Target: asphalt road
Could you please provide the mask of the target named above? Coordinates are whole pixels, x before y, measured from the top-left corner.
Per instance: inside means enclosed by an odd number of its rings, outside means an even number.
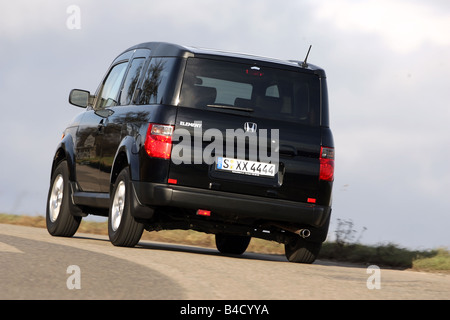
[[[289,263],[283,256],[246,253],[241,256],[225,256],[212,249],[145,241],[141,241],[135,248],[121,248],[112,246],[106,236],[77,234],[72,238],[51,237],[45,229],[0,224],[0,299],[122,299],[207,300],[259,300],[340,299],[450,299],[450,275],[385,269],[369,272],[366,267],[318,261],[311,265]]]

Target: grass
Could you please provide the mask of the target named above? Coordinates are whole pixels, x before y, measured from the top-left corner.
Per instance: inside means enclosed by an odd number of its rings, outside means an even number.
[[[356,263],[360,263],[368,265],[377,265],[381,267],[386,267],[402,269],[412,269],[418,271],[450,272],[450,253],[447,249],[441,248],[434,250],[422,251],[405,249],[393,244],[389,244],[374,246],[370,246],[359,244],[342,244],[325,242],[320,253],[320,258],[325,259],[343,261]]]
[[[413,261],[413,269],[417,270],[428,271],[450,271],[450,251],[443,248],[438,248],[440,249],[435,250],[435,254],[432,256],[419,259]]]
[[[349,262],[368,265],[377,265],[381,267],[408,269],[419,271],[450,273],[450,251],[445,248],[439,248],[434,250],[422,251],[412,251],[398,246],[394,244],[388,244],[376,246],[370,246],[354,243],[341,242],[325,242],[319,255],[319,259],[331,260],[343,262]],[[141,240],[146,240],[173,243],[179,243],[204,247],[215,248],[215,244],[214,235],[198,232],[191,230],[166,230],[155,232],[144,232]],[[45,228],[45,217],[39,216],[32,216],[0,214],[0,223],[5,224],[11,224]],[[270,241],[253,238],[247,250],[251,252],[270,254],[277,254],[284,255],[284,245]],[[78,232],[96,234],[107,235],[107,222],[95,222],[82,220]]]

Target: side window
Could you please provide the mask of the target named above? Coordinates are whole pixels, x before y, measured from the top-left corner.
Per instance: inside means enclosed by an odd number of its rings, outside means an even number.
[[[116,101],[124,75],[128,62],[124,62],[119,64],[118,64],[112,68],[103,84],[99,93],[95,108],[96,109],[100,109],[117,105],[119,103]]]
[[[135,58],[132,62],[129,70],[125,79],[123,88],[121,92],[120,101],[120,105],[128,105],[131,103],[134,92],[137,84],[140,77],[141,71],[144,64],[145,60],[144,58]]]
[[[279,92],[278,85],[272,85],[266,89],[266,94],[265,92],[266,97],[280,98]]]
[[[145,77],[142,86],[139,99],[137,104],[151,104],[164,103],[164,97],[168,90],[167,90],[170,84],[171,75],[177,60],[174,58],[153,58],[151,61],[145,74]]]

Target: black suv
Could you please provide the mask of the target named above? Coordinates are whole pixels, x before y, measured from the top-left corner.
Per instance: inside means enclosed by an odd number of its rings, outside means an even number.
[[[334,145],[329,123],[328,98],[325,72],[316,66],[299,61],[285,61],[249,55],[152,42],[137,45],[126,50],[114,60],[95,94],[82,90],[71,90],[69,103],[87,109],[75,118],[64,132],[53,159],[46,217],[48,232],[55,236],[74,236],[82,218],[89,214],[107,216],[109,237],[115,246],[136,246],[144,230],[189,229],[215,234],[217,248],[223,254],[243,254],[253,236],[285,244],[286,257],[293,262],[313,263],[327,235],[331,211],[331,197],[334,174]]]

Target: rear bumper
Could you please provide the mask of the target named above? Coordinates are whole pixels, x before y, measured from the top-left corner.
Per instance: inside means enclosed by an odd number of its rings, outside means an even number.
[[[238,219],[245,218],[250,218],[273,221],[277,221],[302,224],[306,224],[315,227],[321,227],[329,219],[331,212],[331,207],[303,203],[262,197],[238,194],[213,190],[202,189],[171,185],[132,181],[135,197],[135,207],[146,206],[156,207],[159,206],[168,206],[192,209],[203,209],[210,210],[212,214],[217,213],[223,215],[229,215]],[[139,212],[145,215],[145,210],[135,210],[139,218],[152,218],[143,216]]]

